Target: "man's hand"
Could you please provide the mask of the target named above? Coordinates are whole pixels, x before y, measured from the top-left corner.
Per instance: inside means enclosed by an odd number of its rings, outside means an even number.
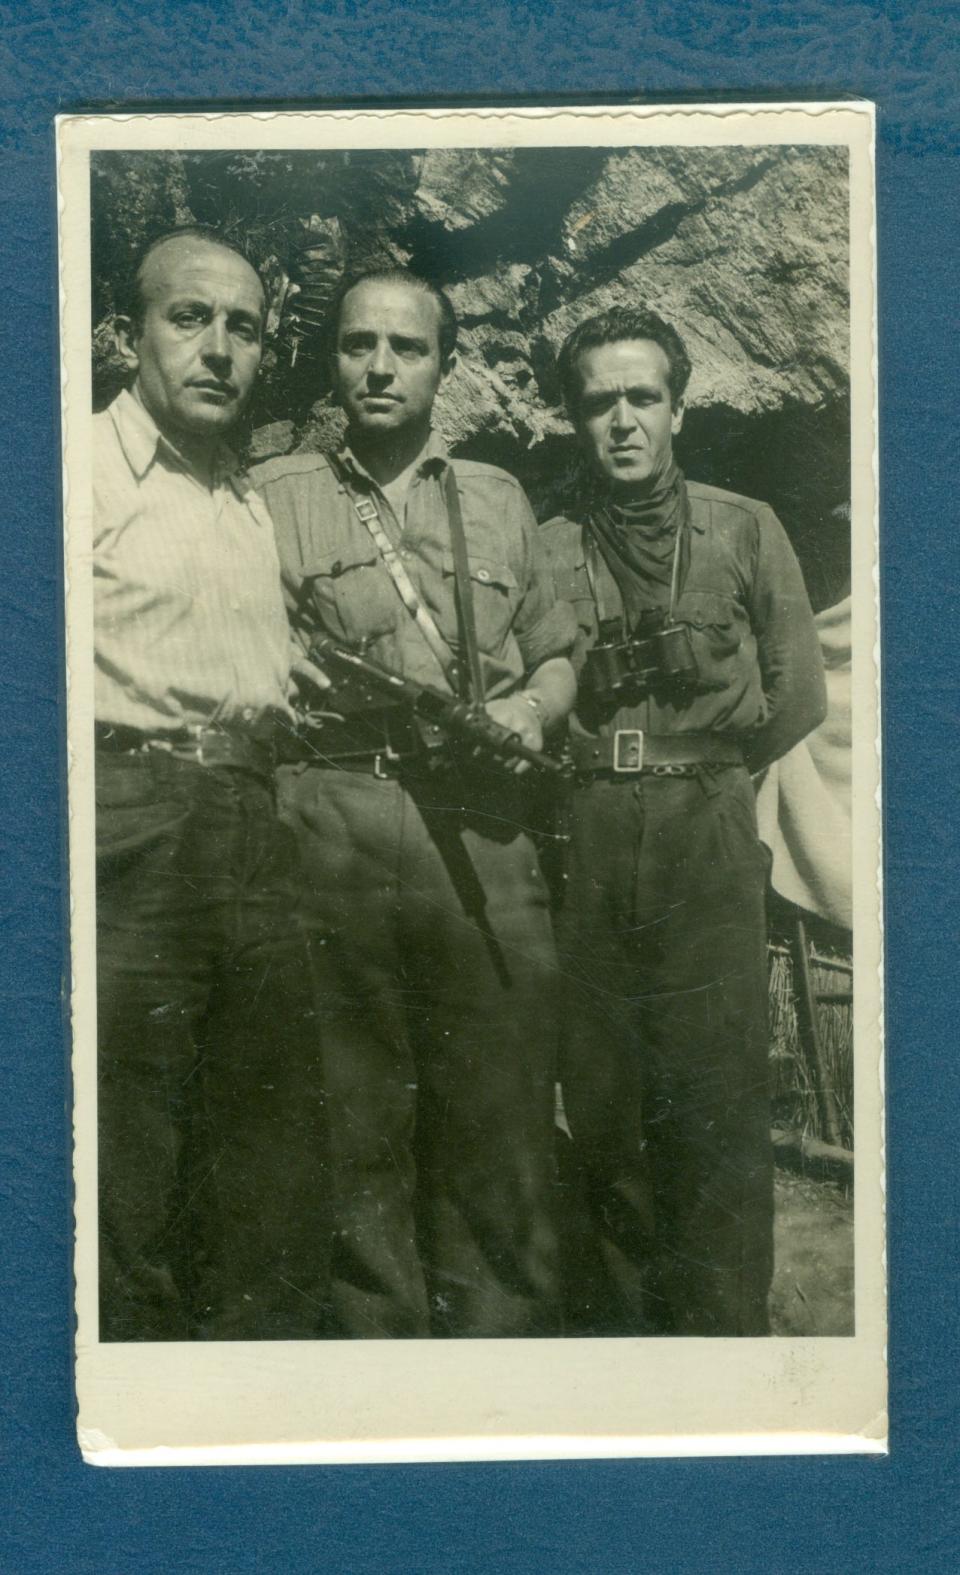
[[[516,734],[522,744],[536,752],[542,752],[544,741],[541,721],[536,709],[517,694],[488,702],[485,708],[491,719],[511,733]],[[519,776],[531,768],[528,760],[505,761],[509,769]]]

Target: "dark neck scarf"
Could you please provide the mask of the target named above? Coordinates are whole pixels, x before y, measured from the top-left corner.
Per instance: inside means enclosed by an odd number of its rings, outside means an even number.
[[[642,498],[618,502],[610,491],[592,495],[587,516],[590,535],[603,557],[620,590],[627,627],[632,628],[640,611],[649,608],[669,605],[675,545],[680,531],[679,585],[683,583],[689,558],[688,501],[683,472],[673,463],[655,491]]]

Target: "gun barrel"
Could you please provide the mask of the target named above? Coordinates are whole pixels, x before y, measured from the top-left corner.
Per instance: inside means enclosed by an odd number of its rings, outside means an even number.
[[[318,636],[312,646],[310,656],[318,665],[355,673],[394,698],[414,701],[419,686],[370,661],[359,654],[341,646],[327,636]]]

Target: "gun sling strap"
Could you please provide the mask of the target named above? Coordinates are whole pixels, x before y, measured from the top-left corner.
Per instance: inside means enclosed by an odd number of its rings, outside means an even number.
[[[458,489],[452,467],[447,464],[444,477],[444,489],[451,539],[458,617],[468,665],[468,673],[463,672],[429,611],[423,604],[407,572],[400,554],[386,533],[372,494],[358,495],[347,477],[342,478],[348,495],[358,516],[370,535],[401,599],[455,692],[477,705],[483,705],[484,686],[477,636],[467,549]]]
[[[445,470],[444,483],[455,575],[457,602],[462,638],[467,653],[469,668],[469,696],[476,705],[482,705],[485,697],[483,676],[477,639],[472,587],[465,534],[456,480],[452,467],[448,464]]]

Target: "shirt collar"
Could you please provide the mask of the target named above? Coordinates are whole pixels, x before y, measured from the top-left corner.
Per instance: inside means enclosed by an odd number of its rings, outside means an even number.
[[[449,457],[446,443],[437,430],[431,428],[428,438],[416,467],[416,474],[424,474],[431,470],[441,471],[448,463]],[[370,484],[374,484],[374,480],[366,469],[354,454],[346,440],[337,452],[336,457],[338,464],[355,477],[363,480]]]
[[[192,473],[191,467],[171,442],[163,436],[149,413],[129,389],[124,389],[108,408],[122,450],[133,474],[138,480],[142,480],[154,462],[161,447],[183,469]],[[230,448],[221,443],[217,447],[215,476],[218,482],[233,476],[238,468],[237,457]]]

